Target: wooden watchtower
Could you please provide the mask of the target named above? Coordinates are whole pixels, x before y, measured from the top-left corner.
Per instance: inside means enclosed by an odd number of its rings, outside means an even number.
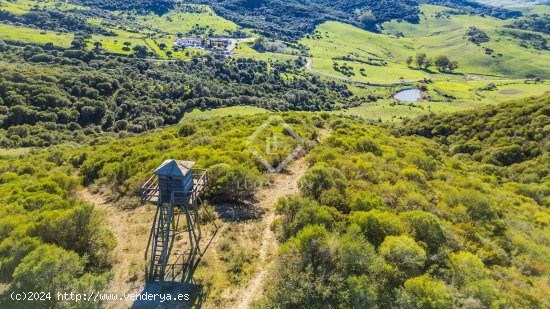
[[[148,242],[145,258],[147,263],[146,270],[147,281],[174,281],[179,277],[183,278],[189,265],[185,262],[184,253],[174,253],[172,249],[188,250],[189,257],[202,254],[200,247],[201,233],[199,215],[199,207],[202,202],[200,195],[205,189],[208,178],[206,170],[192,168],[195,162],[169,159],[163,162],[141,188],[141,203],[156,203],[157,207]],[[187,231],[189,238],[188,248],[174,248],[177,235]],[[185,227],[180,226],[180,216],[185,216]]]

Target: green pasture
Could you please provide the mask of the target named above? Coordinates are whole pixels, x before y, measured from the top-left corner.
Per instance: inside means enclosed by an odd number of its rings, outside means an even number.
[[[17,1],[4,1],[0,2],[0,9],[3,10],[10,12],[14,14],[21,15],[26,13],[31,10],[31,9],[36,3],[37,2],[29,1],[25,1],[19,0]]]
[[[392,99],[393,95],[401,89],[397,87],[382,88],[378,87],[350,87],[353,92],[358,95],[372,95],[384,97],[376,102],[366,103],[360,106],[333,112],[338,114],[358,116],[372,121],[395,122],[407,117],[413,118],[431,112],[439,114],[478,108],[490,104],[495,104],[531,96],[538,96],[550,91],[550,82],[534,84],[515,81],[498,81],[494,82],[482,81],[438,81],[427,85],[427,92],[433,101],[421,101],[412,103],[402,102],[396,105],[396,100]],[[493,90],[482,90],[490,83],[494,83],[497,88]],[[456,97],[450,101],[445,98],[443,94]]]
[[[136,19],[137,22],[152,29],[157,29],[165,33],[174,34],[180,33],[185,35],[188,32],[192,30],[195,25],[207,27],[213,30],[214,35],[225,35],[229,34],[229,31],[233,31],[239,28],[236,24],[221,17],[215,14],[209,6],[195,6],[204,11],[199,13],[182,12],[179,7],[161,16],[155,14],[151,14],[144,16],[137,16]]]
[[[454,82],[439,81],[427,86],[432,97],[439,98],[438,94],[443,95],[443,94],[455,97],[453,102],[457,104],[463,104],[469,102],[480,102],[484,104],[495,104],[510,100],[518,99],[530,96],[538,96],[550,91],[550,83],[528,83],[513,81],[498,81],[494,82],[480,81]],[[497,87],[493,90],[483,89],[492,83]]]
[[[421,51],[431,56],[446,55],[460,63],[457,72],[468,74],[474,74],[505,77],[523,78],[530,74],[550,78],[550,69],[546,63],[550,63],[550,52],[520,46],[520,40],[499,32],[509,22],[486,16],[468,15],[450,15],[449,17],[437,18],[435,14],[449,10],[441,6],[421,5],[423,16],[418,24],[413,24],[393,21],[383,24],[386,34],[395,35],[400,34],[404,35],[403,40],[414,39],[415,51]],[[465,34],[470,26],[474,26],[486,32],[489,37],[490,41],[479,46],[469,41]],[[492,55],[485,54],[485,48],[489,48],[494,51]],[[529,32],[519,30],[519,32]],[[548,40],[550,36],[545,36]]]
[[[375,66],[356,62],[344,61],[340,60],[336,61],[330,59],[320,58],[313,58],[312,63],[312,68],[336,76],[362,82],[383,83],[393,83],[401,81],[415,81],[430,77],[431,75],[421,70],[412,70],[402,65],[391,63],[386,66]],[[334,69],[334,62],[340,67],[344,66],[353,68],[350,70],[354,75],[348,76]]]
[[[17,41],[25,43],[34,43],[41,44],[52,43],[57,46],[64,47],[69,47],[73,39],[73,34],[67,33],[56,33],[52,31],[41,30],[32,28],[15,26],[3,24],[0,24],[0,39],[5,40]]]
[[[405,62],[406,58],[423,51],[430,57],[445,55],[458,62],[459,66],[455,73],[465,75],[482,75],[493,79],[510,78],[524,78],[530,74],[550,79],[550,51],[521,47],[520,40],[499,32],[509,22],[489,17],[469,15],[453,15],[437,18],[436,14],[449,10],[441,6],[421,5],[423,14],[420,23],[416,24],[394,21],[383,24],[384,33],[374,33],[346,24],[329,21],[318,26],[315,34],[305,36],[300,42],[309,48],[309,52],[313,60],[311,68],[336,76],[366,82],[390,83],[402,80],[416,80],[424,78],[439,79],[449,79],[447,75],[438,73],[436,69],[432,67],[430,72],[409,68]],[[469,41],[466,32],[473,25],[486,32],[491,40],[479,46]],[[354,74],[346,76],[334,68],[334,61],[340,67],[344,64],[352,68],[347,70]],[[486,48],[494,50],[492,55],[486,54]],[[373,65],[385,60],[386,66]],[[343,60],[344,56],[352,59]],[[545,37],[550,40],[550,36]]]
[[[53,0],[43,0],[39,1],[27,0],[10,0],[8,1],[4,0],[0,2],[0,9],[19,15],[24,14],[30,11],[33,7],[37,6],[42,8],[46,7],[51,8],[56,8],[62,10],[68,10],[72,9],[79,10],[84,10],[89,8],[85,8],[87,7],[72,4],[67,1]]]
[[[109,29],[115,32],[118,36],[93,35],[88,43],[90,48],[92,48],[94,42],[98,41],[102,44],[102,48],[108,52],[122,54],[129,54],[133,53],[133,49],[136,45],[140,45],[147,46],[147,45],[143,38],[143,35],[138,33],[133,33],[122,30],[116,29]],[[129,50],[122,49],[125,47],[124,42],[130,42]],[[149,51],[152,47],[148,47]]]
[[[546,1],[542,0],[482,0],[478,0],[478,2],[489,5],[497,7],[503,7],[510,10],[515,10],[520,11],[525,14],[533,14],[550,13],[550,7],[547,5],[541,5]]]
[[[231,116],[252,115],[270,112],[268,110],[261,108],[250,106],[233,106],[231,107],[220,108],[203,111],[196,109],[188,113],[186,113],[182,119],[182,121],[192,120],[207,119],[218,117]]]

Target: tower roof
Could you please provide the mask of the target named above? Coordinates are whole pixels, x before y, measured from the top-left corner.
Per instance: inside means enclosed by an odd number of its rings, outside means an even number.
[[[189,161],[169,159],[163,162],[154,172],[154,174],[164,176],[171,176],[182,177],[186,175],[191,169],[195,162]]]

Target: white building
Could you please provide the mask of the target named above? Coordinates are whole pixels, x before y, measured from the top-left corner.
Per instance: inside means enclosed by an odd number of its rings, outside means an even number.
[[[174,44],[181,47],[203,47],[202,41],[199,39],[185,38],[181,38],[183,39],[178,39],[174,41]]]

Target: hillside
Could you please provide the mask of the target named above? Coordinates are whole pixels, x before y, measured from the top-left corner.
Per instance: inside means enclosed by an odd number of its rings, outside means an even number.
[[[422,117],[397,130],[400,135],[418,135],[430,138],[445,146],[448,152],[458,158],[467,162],[476,161],[482,163],[482,167],[486,173],[494,175],[504,182],[510,182],[507,189],[534,199],[540,206],[548,206],[550,202],[548,198],[550,187],[548,187],[550,166],[548,157],[550,144],[548,130],[550,123],[550,94],[540,97],[510,102],[495,106],[490,106],[471,111],[463,112],[442,116]]]
[[[538,198],[487,173],[491,168],[460,157],[453,158],[435,142],[412,136],[394,138],[386,130],[343,119],[332,119],[327,124],[333,129],[332,136],[310,152],[306,159],[312,165],[301,180],[300,194],[279,200],[277,211],[280,217],[274,229],[282,242],[277,262],[270,279],[267,296],[261,304],[267,307],[312,308],[320,306],[386,308],[390,307],[417,308],[485,307],[542,308],[547,307],[548,249],[548,209],[539,205]],[[497,117],[511,119],[517,115],[517,110],[503,104]],[[525,119],[538,114],[536,108],[525,107]],[[492,123],[490,113],[476,118],[479,123]],[[545,125],[534,119],[535,130],[541,130]],[[469,128],[470,123],[465,115],[463,129]],[[531,106],[549,101],[545,97]],[[547,192],[547,177],[543,171],[545,186]],[[542,167],[540,160],[534,166]]]
[[[328,1],[324,0],[304,1],[264,1],[260,0],[244,1],[237,0],[227,1],[220,1],[198,0],[199,3],[212,5],[215,11],[222,16],[235,22],[244,27],[258,29],[262,34],[279,39],[295,40],[313,31],[316,25],[326,21],[339,21],[352,24],[366,29],[377,30],[377,26],[387,21],[393,20],[417,23],[419,19],[418,0],[383,1],[364,0],[360,1]],[[501,18],[509,18],[521,15],[521,12],[512,12],[505,9],[492,7],[472,1],[456,0],[441,1],[437,0],[421,1],[422,2],[459,8],[465,12],[484,14]]]
[[[303,73],[299,61],[272,64],[261,61],[210,56],[187,62],[170,63],[122,60],[86,50],[74,40],[70,49],[62,51],[55,49],[36,47],[23,48],[0,43],[0,62],[3,66],[0,81],[0,131],[4,133],[0,138],[0,145],[7,147],[49,146],[77,138],[84,139],[102,132],[117,132],[124,131],[136,133],[179,122],[185,113],[196,108],[204,109],[242,105],[253,106],[281,111],[288,110],[332,110],[347,106],[359,105],[364,99],[355,97],[345,84],[325,81]]]
[[[134,0],[0,0],[0,308],[374,308],[440,309],[455,308],[550,308],[550,62],[549,5],[540,1],[440,0],[287,0]]]
[[[271,277],[280,289],[268,289],[264,303],[303,307],[307,304],[370,304],[382,306],[421,302],[427,298],[445,306],[452,303],[477,302],[487,306],[498,303],[516,306],[543,306],[547,258],[548,212],[527,194],[497,180],[485,166],[460,157],[454,158],[436,142],[420,137],[394,137],[386,129],[335,116],[288,113],[280,115],[302,136],[314,141],[319,135],[318,126],[332,133],[318,144],[308,142],[307,160],[311,165],[300,182],[299,196],[282,198],[277,205],[278,218],[274,225],[276,237],[283,243]],[[80,249],[64,238],[48,238],[62,216],[68,216],[63,226],[66,230],[71,222],[79,222],[79,205],[90,206],[75,199],[79,181],[95,191],[100,190],[113,207],[135,208],[137,204],[136,188],[143,182],[154,167],[165,158],[176,156],[195,159],[202,167],[209,167],[213,183],[207,199],[216,206],[245,198],[254,192],[234,191],[233,179],[264,179],[263,168],[245,148],[243,141],[268,115],[254,115],[191,121],[172,129],[136,137],[100,141],[94,146],[63,146],[23,156],[16,160],[8,156],[1,160],[3,223],[14,227],[23,222],[34,222],[35,228],[24,231],[25,239],[5,229],[3,259],[11,258],[10,250],[26,239],[33,239],[26,252],[3,266],[4,280],[25,288],[62,289],[89,286],[82,272],[74,272],[65,285],[48,285],[40,279],[43,274],[34,271],[32,281],[28,281],[28,267],[40,262],[36,257],[62,250],[75,250],[74,266],[96,276],[109,269],[109,255],[113,247],[104,224],[95,225],[93,232],[68,233],[66,237],[100,232],[106,240],[102,250],[83,242]],[[236,300],[223,292],[242,288],[261,266],[257,264],[256,245],[245,230],[262,228],[247,219],[222,223],[227,229],[235,231],[216,241],[219,256],[209,254],[195,277],[202,287],[210,287],[202,302],[207,307]],[[512,104],[500,106],[498,119],[513,119],[516,112]],[[141,278],[141,268],[135,267],[116,270],[116,274]],[[86,261],[77,257],[87,251],[102,252],[102,257]],[[250,244],[248,249],[237,245],[224,248],[231,237]],[[547,98],[529,103],[523,113],[540,113],[535,107]],[[311,241],[323,245],[311,251],[300,249]],[[61,207],[54,201],[67,198],[74,203]],[[106,287],[108,281],[103,277],[95,283],[97,287]],[[281,153],[268,156],[275,162],[286,155]],[[64,268],[58,268],[54,277],[66,276]],[[229,258],[231,252],[241,257],[241,261]],[[414,261],[406,265],[399,263],[404,258]],[[91,207],[87,216],[99,216]],[[21,185],[32,179],[33,186]],[[534,121],[533,126],[540,128],[542,123]],[[140,280],[131,285],[139,289]],[[521,292],[511,287],[522,285]],[[102,262],[101,270],[93,265]],[[462,119],[454,114],[457,123]],[[345,290],[348,296],[339,297]],[[215,269],[215,276],[207,275]]]

